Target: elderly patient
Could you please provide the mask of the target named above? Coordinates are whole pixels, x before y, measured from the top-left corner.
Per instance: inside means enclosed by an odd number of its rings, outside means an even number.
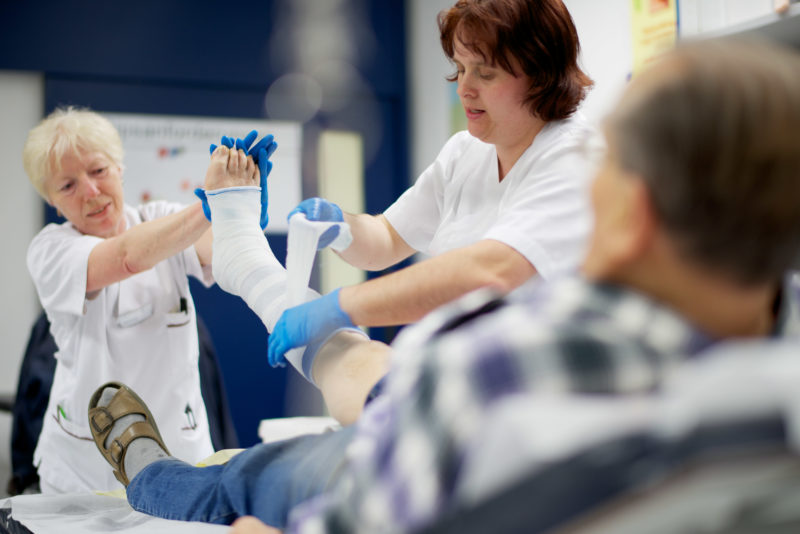
[[[474,293],[431,314],[418,325],[406,329],[393,346],[394,358],[380,395],[367,405],[357,423],[337,432],[251,447],[223,466],[195,468],[166,455],[153,419],[132,391],[118,384],[104,387],[115,395],[109,404],[96,406],[90,415],[115,418],[132,412],[140,422],[108,424],[95,435],[100,450],[121,431],[143,446],[105,454],[114,468],[130,477],[126,498],[135,509],[162,517],[222,523],[253,515],[235,525],[235,530],[270,532],[273,526],[293,532],[413,532],[465,505],[482,501],[520,476],[594,442],[597,432],[566,432],[579,426],[602,428],[608,437],[627,424],[624,413],[651,397],[670,368],[684,360],[698,361],[708,348],[738,340],[779,338],[800,333],[797,279],[785,276],[800,246],[800,58],[766,44],[733,41],[690,44],[668,55],[654,68],[634,80],[604,126],[609,150],[592,188],[596,225],[582,276],[529,287],[522,295],[495,299],[485,292]],[[225,222],[226,214],[236,202],[250,202],[240,190],[218,187],[256,183],[252,171],[241,172],[245,154],[219,149],[206,182],[212,193],[229,201],[226,209],[212,205],[214,225],[234,235],[242,224],[258,229],[257,199],[249,221]],[[573,506],[569,515],[563,509],[541,510],[555,515],[549,525],[564,524],[582,510]],[[603,399],[613,399],[615,409],[598,414]],[[559,447],[545,447],[552,440],[538,438],[558,436]],[[494,435],[515,436],[519,439],[491,440]]]

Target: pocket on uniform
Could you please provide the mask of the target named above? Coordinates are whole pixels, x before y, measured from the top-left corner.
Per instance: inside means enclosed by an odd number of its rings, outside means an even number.
[[[137,325],[152,317],[156,310],[156,303],[160,302],[163,290],[156,272],[153,268],[136,274],[118,283],[118,293],[115,313],[117,326],[121,328],[129,328]]]
[[[153,315],[153,303],[148,303],[143,306],[118,315],[116,319],[117,325],[121,328],[128,328],[136,325],[144,321]]]
[[[190,322],[190,317],[188,310],[187,299],[181,297],[178,306],[170,312],[166,314],[166,324],[168,328],[184,326]]]
[[[54,413],[50,413],[49,416],[53,417],[60,429],[68,435],[73,438],[85,441],[93,441],[90,432],[86,426],[86,424],[82,424],[75,420],[75,416],[70,408],[69,402],[65,401],[56,405]]]
[[[187,313],[183,312],[179,312],[177,313],[170,313],[166,314],[166,324],[168,328],[179,327],[189,324],[190,319]]]
[[[198,421],[193,408],[190,403],[187,402],[183,410],[184,414],[184,419],[183,424],[181,428],[182,431],[196,431],[198,427]]]

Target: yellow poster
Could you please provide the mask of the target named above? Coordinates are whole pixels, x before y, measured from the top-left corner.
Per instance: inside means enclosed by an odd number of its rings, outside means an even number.
[[[633,77],[638,74],[660,55],[674,47],[677,36],[677,0],[632,0],[632,13]]]

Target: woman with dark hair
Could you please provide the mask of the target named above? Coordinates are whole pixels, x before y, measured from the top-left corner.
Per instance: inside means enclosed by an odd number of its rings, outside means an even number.
[[[585,189],[589,171],[582,143],[592,131],[576,112],[592,82],[578,66],[579,42],[572,18],[561,0],[461,0],[438,16],[442,47],[457,69],[450,79],[456,83],[469,128],[452,136],[434,161],[393,205],[380,215],[343,213],[334,203],[318,198],[304,200],[295,210],[313,221],[347,221],[353,233],[352,245],[338,253],[346,262],[365,270],[383,270],[419,252],[433,257],[394,273],[353,286],[340,288],[324,297],[285,311],[270,337],[270,363],[283,364],[285,351],[327,338],[337,328],[353,326],[381,326],[413,323],[434,309],[482,286],[508,293],[538,273],[544,280],[577,267],[591,224]],[[334,235],[320,241],[320,248],[332,241]]]

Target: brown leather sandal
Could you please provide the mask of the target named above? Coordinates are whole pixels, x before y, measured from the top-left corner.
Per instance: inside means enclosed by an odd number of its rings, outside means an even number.
[[[90,430],[96,445],[103,456],[113,468],[115,476],[126,488],[130,482],[125,472],[124,461],[128,446],[135,439],[146,437],[154,440],[169,454],[168,450],[162,439],[157,427],[155,420],[144,402],[133,390],[119,382],[109,382],[99,387],[92,396],[90,400],[88,413]],[[111,442],[109,447],[105,448],[105,442],[115,422],[125,415],[138,414],[143,416],[145,420],[133,423],[125,429],[123,433]],[[107,406],[102,407],[96,406],[106,386],[119,389]]]

